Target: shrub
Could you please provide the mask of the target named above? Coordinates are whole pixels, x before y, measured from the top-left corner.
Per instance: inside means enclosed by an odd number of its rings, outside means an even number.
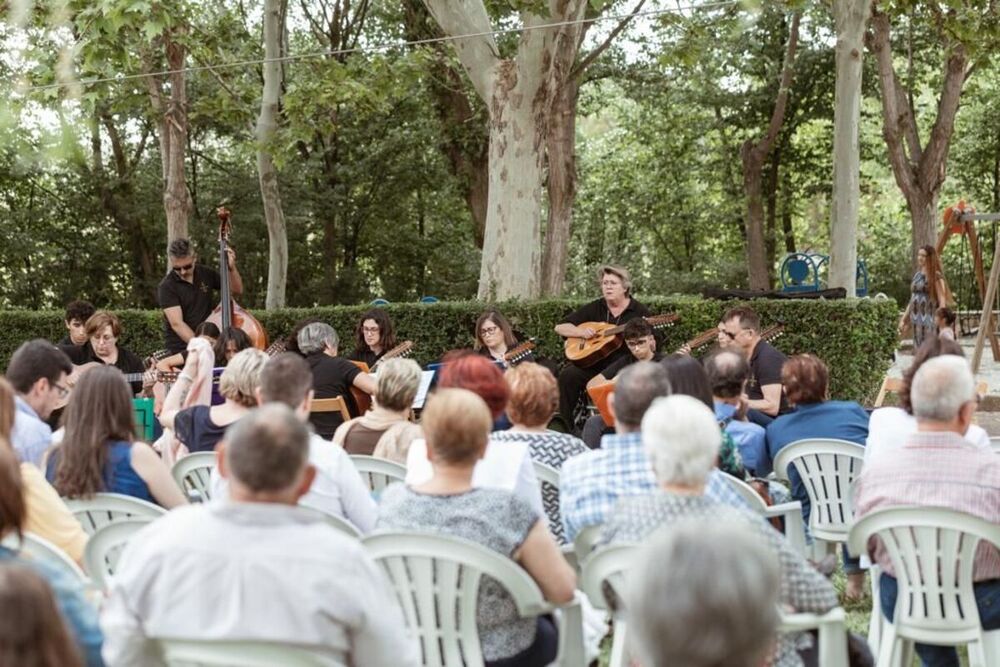
[[[860,300],[755,300],[751,305],[760,313],[763,326],[783,322],[786,330],[773,344],[787,354],[811,352],[825,360],[831,369],[831,395],[837,398],[863,401],[872,398],[891,361],[896,344],[897,307],[894,301]],[[422,365],[434,360],[451,348],[472,346],[475,320],[485,307],[480,301],[392,304],[386,307],[394,321],[400,340],[415,341],[413,356]],[[681,321],[661,332],[660,350],[672,351],[701,331],[715,326],[722,311],[738,303],[681,296],[645,297],[639,299],[655,313],[678,312]],[[541,355],[562,360],[562,340],[552,331],[555,324],[583,302],[579,300],[541,300],[528,302],[515,301],[498,305],[521,334],[537,338]],[[359,317],[370,306],[336,306],[253,312],[272,338],[286,335],[298,320],[314,316],[332,324],[340,335],[345,353],[353,349],[353,331]],[[57,340],[65,334],[61,311],[0,311],[0,357],[4,365],[18,345],[29,338],[40,337]],[[162,347],[163,320],[160,311],[118,310],[124,333],[120,344],[143,356]]]

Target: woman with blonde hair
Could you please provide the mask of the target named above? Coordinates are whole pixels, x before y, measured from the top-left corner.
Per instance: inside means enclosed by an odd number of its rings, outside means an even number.
[[[243,416],[257,405],[256,392],[259,385],[261,372],[269,357],[265,353],[254,348],[239,351],[228,363],[219,380],[219,392],[225,400],[222,404],[213,406],[199,405],[179,409],[191,385],[199,374],[200,354],[190,354],[176,383],[168,396],[159,419],[164,429],[172,429],[177,439],[186,446],[189,452],[212,451],[223,436],[227,427]]]
[[[63,498],[87,498],[97,493],[108,492],[129,495],[170,508],[187,503],[184,496],[174,481],[168,469],[149,445],[135,440],[135,417],[128,386],[120,372],[113,368],[102,367],[92,369],[82,377],[71,399],[65,415],[65,434],[61,443],[50,452],[46,467],[47,477]]]

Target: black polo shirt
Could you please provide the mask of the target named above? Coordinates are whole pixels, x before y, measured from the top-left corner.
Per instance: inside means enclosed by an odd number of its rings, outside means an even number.
[[[349,360],[339,357],[332,357],[322,352],[306,355],[305,358],[311,369],[313,377],[314,398],[319,399],[343,396],[351,415],[357,415],[357,407],[350,391],[354,379],[362,371]],[[310,420],[317,434],[329,440],[343,421],[339,412],[311,413]]]
[[[161,309],[180,306],[184,323],[192,330],[207,319],[217,304],[213,291],[222,288],[219,272],[198,263],[195,267],[193,281],[188,283],[171,270],[158,286],[158,302]],[[166,349],[172,353],[180,352],[186,348],[186,344],[174,331],[164,315],[164,339]]]
[[[782,367],[787,358],[784,354],[762,339],[757,344],[749,361],[750,373],[746,385],[746,395],[751,400],[760,400],[764,398],[761,387],[772,384],[782,384],[781,375]],[[779,414],[787,412],[789,408],[783,387],[782,389]]]
[[[74,365],[83,365],[89,363],[96,363],[105,364],[105,362],[96,355],[90,342],[80,346],[59,346],[62,351],[66,353]],[[145,371],[143,363],[139,356],[127,349],[119,346],[117,362],[113,365],[124,373],[141,373]],[[142,391],[142,380],[130,383],[134,395]]]
[[[349,357],[351,360],[363,362],[369,367],[369,370],[374,367],[375,363],[389,350],[385,350],[381,353],[377,354],[369,348],[362,349],[358,348]]]
[[[629,303],[625,309],[618,317],[613,317],[604,298],[599,298],[584,305],[564,318],[562,323],[568,323],[579,326],[587,322],[603,322],[620,325],[638,317],[647,317],[652,314],[647,307],[630,297]],[[631,356],[626,345],[623,345],[608,356],[587,369],[588,372],[593,371],[594,376],[606,369],[614,362]]]
[[[624,369],[637,361],[636,357],[629,350],[629,354],[622,357],[605,368],[601,373],[607,380],[612,380]],[[651,361],[658,362],[662,359],[662,355],[656,350]]]

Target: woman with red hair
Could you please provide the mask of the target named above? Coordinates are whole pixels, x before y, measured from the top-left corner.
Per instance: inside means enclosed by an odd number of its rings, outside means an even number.
[[[527,500],[540,515],[544,513],[540,488],[533,466],[528,445],[523,442],[498,442],[491,439],[482,458],[475,467],[473,477],[473,486],[504,488]],[[439,372],[437,388],[464,388],[480,396],[488,406],[494,423],[503,415],[509,396],[509,389],[502,372],[496,365],[484,357],[469,351],[452,351],[443,358],[443,365]],[[406,483],[411,486],[422,484],[433,475],[424,439],[413,441],[408,453]]]

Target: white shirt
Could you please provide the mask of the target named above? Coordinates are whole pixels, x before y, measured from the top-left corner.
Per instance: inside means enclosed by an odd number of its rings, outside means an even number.
[[[915,417],[899,407],[884,407],[874,410],[871,414],[869,422],[869,430],[864,453],[864,464],[886,455],[890,455],[908,442],[909,436],[917,432],[917,422]],[[971,424],[964,436],[965,440],[988,452],[992,451],[988,434],[979,426]]]
[[[350,458],[343,448],[313,433],[310,437],[309,462],[318,470],[315,479],[308,493],[300,499],[300,503],[346,519],[366,535],[374,529],[378,513],[377,506],[368,489]],[[228,484],[214,467],[211,474],[212,498],[228,498]]]
[[[386,577],[359,542],[336,531],[315,514],[301,508],[278,504],[220,502],[177,508],[135,534],[121,557],[101,618],[104,641],[103,655],[108,667],[163,665],[154,640],[160,638],[291,642],[318,655],[324,664],[375,667],[418,666],[417,645],[408,639],[402,615]]]
[[[545,517],[540,485],[534,470],[527,442],[498,442],[491,439],[488,443],[483,457],[475,466],[471,486],[478,488],[500,488],[513,492],[531,505],[541,517]],[[433,469],[427,457],[426,440],[417,438],[412,443],[408,452],[406,467],[407,467],[406,484],[413,486],[425,483],[433,477]]]

